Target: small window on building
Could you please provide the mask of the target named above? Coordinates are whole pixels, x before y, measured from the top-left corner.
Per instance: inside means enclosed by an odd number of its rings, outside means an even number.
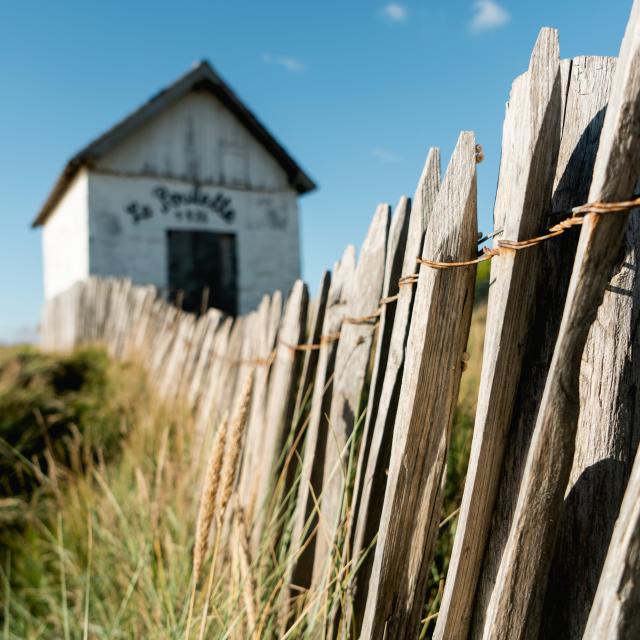
[[[234,316],[237,312],[237,301],[238,297],[237,284],[236,235],[201,231],[168,230],[167,234],[168,252],[168,280],[171,299],[186,311],[197,313],[207,308],[214,307]]]

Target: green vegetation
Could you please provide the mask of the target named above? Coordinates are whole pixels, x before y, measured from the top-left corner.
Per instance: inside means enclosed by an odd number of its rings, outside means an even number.
[[[83,350],[66,357],[56,357],[43,354],[32,348],[3,349],[0,353],[0,497],[28,500],[40,485],[42,477],[54,473],[57,464],[78,471],[88,466],[88,457],[102,456],[106,459],[112,456],[119,446],[121,430],[125,425],[122,418],[127,408],[119,404],[123,399],[116,391],[114,367],[103,352],[96,350]],[[131,376],[128,381],[136,383]]]
[[[25,347],[0,350],[0,616],[3,638],[184,638],[189,625],[191,638],[247,638],[251,619],[256,619],[262,637],[276,637],[283,627],[278,605],[287,563],[289,503],[279,522],[269,523],[258,558],[243,558],[251,564],[251,578],[242,577],[239,563],[246,552],[236,530],[225,544],[218,539],[210,546],[203,567],[206,585],[193,592],[192,565],[196,515],[203,466],[211,444],[197,439],[190,414],[175,407],[170,412],[150,394],[140,366],[113,363],[101,349],[85,349],[66,356],[47,355]],[[453,541],[469,453],[481,361],[488,286],[488,263],[479,267],[477,295],[468,349],[470,357],[461,385],[459,403],[452,431],[444,503],[445,518],[441,527],[428,590],[422,638],[432,634]],[[290,637],[305,635],[302,623]],[[201,460],[193,461],[193,450],[199,451]]]
[[[186,448],[175,418],[153,408],[140,368],[114,364],[100,350],[85,350],[63,357],[44,355],[32,349],[4,350],[0,357],[0,428],[3,474],[0,541],[1,607],[3,638],[172,637],[169,629],[177,629],[189,583],[193,496],[193,475],[178,476],[178,469],[190,467],[178,463]]]

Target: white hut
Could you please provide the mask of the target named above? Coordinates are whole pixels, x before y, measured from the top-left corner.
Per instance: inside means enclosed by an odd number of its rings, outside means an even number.
[[[243,313],[257,306],[262,295],[280,289],[286,292],[301,273],[297,197],[314,189],[315,184],[205,60],[74,156],[67,164],[32,226],[43,226],[43,261],[46,300],[88,276],[128,277],[136,284],[152,284],[171,297],[179,297],[186,310],[198,310],[203,302],[231,313]]]

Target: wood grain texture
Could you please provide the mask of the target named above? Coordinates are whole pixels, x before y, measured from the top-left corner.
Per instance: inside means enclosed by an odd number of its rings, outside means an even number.
[[[257,367],[254,376],[254,384],[251,404],[246,431],[246,436],[239,481],[239,500],[245,511],[249,525],[252,526],[253,513],[257,496],[257,477],[255,472],[265,425],[266,401],[270,368],[264,367]],[[256,358],[267,359],[274,350],[277,334],[276,325],[271,316],[280,315],[280,295],[273,299],[269,295],[264,295],[257,310],[257,321],[253,338],[256,342]]]
[[[214,358],[213,348],[216,332],[224,318],[224,314],[216,310],[209,310],[203,318],[205,326],[204,331],[204,335],[199,350],[198,357],[191,380],[187,390],[187,404],[196,412],[203,392],[204,381]]]
[[[386,485],[393,431],[404,362],[406,345],[415,291],[414,284],[399,288],[393,325],[383,375],[383,383],[378,393],[377,408],[374,415],[368,411],[365,426],[365,441],[370,440],[367,448],[364,444],[359,456],[352,507],[352,531],[349,554],[352,559],[359,559],[366,551],[366,557],[358,561],[360,565],[350,584],[353,601],[345,613],[342,625],[343,635],[356,634],[360,628],[366,602],[367,585],[374,556],[371,547],[378,529]],[[418,271],[417,258],[421,256],[425,232],[433,209],[440,183],[440,152],[432,147],[429,151],[409,212],[408,232],[401,271],[402,277]]]
[[[297,494],[295,483],[301,468],[304,451],[304,439],[307,423],[306,418],[309,414],[312,393],[319,353],[319,348],[297,352],[302,362],[298,383],[298,389],[291,421],[291,427],[287,447],[287,458],[280,493],[281,504],[280,513],[288,512],[295,507],[295,502]],[[308,319],[306,345],[318,345],[321,338],[322,330],[331,280],[331,274],[324,271],[316,299],[309,303],[308,317],[310,312],[313,317]]]
[[[635,268],[640,239],[637,214],[633,214],[627,227],[625,255],[615,268],[583,351],[580,378],[580,413],[576,436],[576,448],[551,568],[543,612],[541,634],[555,633],[570,640],[582,638],[615,521],[638,444],[637,384],[640,374],[637,352],[639,337],[637,332],[640,295]],[[615,58],[585,57],[573,61],[571,98],[587,107],[587,95],[592,97],[592,110],[601,112],[595,117],[601,126],[614,72]],[[576,115],[576,120],[586,119],[588,112]],[[587,199],[586,189],[582,201]]]
[[[173,341],[175,328],[179,315],[179,310],[171,305],[164,304],[161,308],[161,324],[157,332],[155,341],[155,348],[152,354],[151,365],[152,373],[157,376],[161,376],[165,366],[167,357]]]
[[[222,415],[216,404],[217,400],[221,373],[225,364],[226,355],[234,322],[233,318],[227,317],[216,331],[212,347],[212,360],[207,375],[203,381],[203,389],[197,410],[195,424],[196,435],[201,439],[207,434],[212,423],[217,424]]]
[[[265,519],[269,514],[267,505],[274,489],[277,476],[281,467],[285,442],[291,429],[299,375],[303,357],[302,352],[292,351],[285,344],[298,344],[303,340],[307,322],[308,289],[303,281],[296,281],[286,302],[281,324],[278,334],[279,340],[276,346],[274,359],[271,369],[265,414],[265,427],[260,442],[260,455],[254,472],[257,482],[256,514],[254,518],[254,531],[252,537],[257,545]]]
[[[187,344],[184,363],[179,376],[179,383],[176,392],[176,396],[183,403],[188,404],[189,393],[199,362],[209,323],[207,315],[193,316],[194,324],[192,334]]]
[[[347,467],[349,456],[349,441],[357,421],[361,419],[364,408],[361,401],[369,366],[373,342],[377,327],[377,319],[356,323],[343,321],[336,357],[332,400],[328,416],[322,418],[327,421],[328,432],[324,463],[322,487],[319,503],[319,527],[316,543],[312,580],[312,586],[319,587],[330,578],[338,535],[346,487]],[[371,316],[379,307],[384,278],[386,251],[390,220],[390,205],[382,204],[377,207],[361,250],[354,276],[348,283],[347,319]]]
[[[534,249],[497,256],[492,260],[482,369],[470,458],[453,549],[435,633],[436,638],[463,638],[468,634],[477,584],[501,470],[504,449],[531,322],[537,272],[541,265],[539,252]],[[542,29],[532,52],[528,71],[514,81],[506,113],[503,131],[501,166],[494,212],[497,227],[504,228],[500,239],[521,240],[543,233],[547,221],[560,139],[562,116],[561,86],[558,35],[554,29]]]
[[[584,640],[600,640],[604,638],[611,640],[631,640],[640,637],[640,451],[638,451],[613,533],[599,583],[584,634]]]
[[[588,214],[583,224],[560,330],[528,455],[513,521],[498,573],[496,586],[489,605],[484,633],[485,638],[519,638],[534,637],[539,629],[542,601],[565,491],[572,464],[579,407],[578,381],[581,357],[590,327],[603,296],[608,277],[623,248],[625,226],[629,215],[617,213],[609,215]],[[629,198],[640,173],[640,2],[635,2],[620,53],[595,165],[589,200],[610,202]]]
[[[137,287],[139,294],[139,306],[136,308],[134,329],[131,336],[126,356],[130,358],[141,358],[147,353],[150,347],[149,340],[150,327],[153,317],[153,305],[157,297],[157,292],[154,286],[146,286],[144,287]],[[91,288],[93,300],[92,310],[95,315],[96,301],[97,288],[95,279],[91,280]],[[97,339],[95,320],[92,323],[91,334],[89,338],[92,342]]]
[[[304,454],[297,493],[297,498],[292,527],[290,563],[287,569],[290,587],[290,601],[304,593],[311,585],[316,536],[317,518],[316,502],[321,494],[325,452],[327,437],[327,425],[325,417],[331,406],[333,375],[336,355],[339,340],[331,340],[324,341],[320,350],[304,446]],[[327,337],[334,336],[339,331],[346,313],[349,292],[347,285],[355,272],[355,247],[348,246],[339,263],[334,267],[323,324],[322,335]]]
[[[228,345],[221,355],[221,365],[218,380],[213,381],[216,386],[214,407],[220,416],[227,412],[231,413],[233,404],[236,397],[235,391],[238,385],[238,374],[240,367],[240,362],[243,346],[245,340],[247,324],[246,317],[242,316],[234,319],[233,325],[229,337]]]
[[[301,426],[305,409],[310,403],[310,398],[313,388],[316,368],[319,356],[319,348],[304,352],[304,359],[294,413],[294,424]],[[325,271],[322,275],[314,303],[309,305],[310,311],[308,333],[306,345],[318,345],[320,340],[331,280],[331,275],[329,271]]]
[[[158,391],[166,400],[169,405],[175,399],[180,379],[180,375],[185,362],[185,358],[187,354],[195,325],[195,317],[189,313],[180,312],[178,316],[174,332],[174,336],[172,344],[167,356],[162,378],[156,381]]]
[[[389,473],[361,635],[361,639],[414,637],[417,632],[428,570],[432,557],[435,535],[440,517],[442,497],[441,488],[448,444],[448,437],[462,370],[462,357],[467,340],[474,294],[475,266],[458,269],[437,269],[421,266],[406,351],[406,359],[394,432]],[[423,257],[435,261],[467,260],[475,257],[477,236],[475,139],[472,133],[464,132],[460,136],[434,206],[434,212],[425,236]]]
[[[487,608],[512,520],[528,449],[560,325],[579,233],[577,228],[532,250],[540,252],[541,267],[537,273],[531,326],[524,346],[525,352],[514,406],[506,440],[504,458],[493,513],[490,535],[487,540],[482,569],[477,588],[472,637],[481,635]],[[611,79],[611,58],[587,57],[568,61],[571,67],[565,102],[566,106],[551,207],[551,211],[563,211],[587,201]]]
[[[351,558],[350,543],[353,521],[354,497],[358,490],[357,486],[360,480],[360,461],[368,456],[371,442],[372,426],[375,421],[389,351],[390,341],[392,333],[403,260],[407,237],[411,202],[406,196],[402,196],[395,209],[391,221],[387,242],[383,281],[381,295],[384,302],[380,303],[378,320],[372,354],[373,364],[368,384],[368,398],[364,418],[364,423],[357,446],[348,447],[355,454],[352,459],[356,461],[356,476],[352,486],[346,479],[353,476],[348,467],[349,460],[346,450],[343,456],[343,477],[344,486],[341,497],[341,509],[334,535],[331,570],[326,573],[328,578],[347,574]],[[328,634],[336,638],[340,629],[341,619],[346,612],[346,594],[336,590],[329,615]]]

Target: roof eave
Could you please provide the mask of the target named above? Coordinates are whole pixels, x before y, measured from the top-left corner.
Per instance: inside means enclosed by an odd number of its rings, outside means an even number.
[[[47,220],[73,181],[79,170],[87,164],[86,159],[75,156],[66,165],[53,187],[35,219],[32,221],[31,228],[36,228],[43,225]]]
[[[301,168],[293,158],[213,69],[207,61],[202,61],[198,66],[153,96],[139,108],[109,129],[88,145],[68,162],[31,226],[35,228],[45,223],[66,191],[81,167],[91,165],[92,160],[101,156],[127,136],[130,129],[135,127],[190,91],[206,88],[225,104],[254,136],[258,142],[264,146],[285,171],[291,186],[300,196],[316,189],[316,184]]]

